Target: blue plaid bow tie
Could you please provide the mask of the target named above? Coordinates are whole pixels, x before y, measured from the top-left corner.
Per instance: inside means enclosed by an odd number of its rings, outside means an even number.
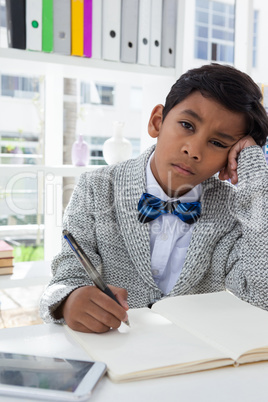
[[[142,223],[146,223],[151,221],[157,218],[163,214],[170,213],[175,215],[180,218],[184,222],[190,224],[195,223],[200,216],[201,212],[201,202],[192,202],[182,203],[179,201],[164,201],[152,195],[144,192],[138,204],[138,209],[139,213],[138,220]]]

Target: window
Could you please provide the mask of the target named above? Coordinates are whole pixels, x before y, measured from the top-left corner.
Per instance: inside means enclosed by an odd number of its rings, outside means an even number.
[[[38,259],[42,259],[44,254],[43,242],[44,234],[43,191],[43,178],[40,178],[38,173],[22,169],[20,165],[37,165],[43,163],[44,114],[44,77],[1,74],[0,79],[0,102],[1,112],[0,135],[0,164],[9,166],[13,165],[12,169],[3,170],[0,179],[0,224],[1,238],[7,240],[14,246],[15,260],[18,261]]]
[[[39,149],[41,145],[39,141],[40,137],[38,133],[29,133],[21,131],[16,132],[6,131],[0,131],[0,164],[29,164],[33,165],[37,163],[42,160],[43,156]]]
[[[89,146],[90,159],[89,160],[89,165],[106,165],[102,151],[104,142],[113,135],[113,121],[126,121],[123,131],[123,135],[132,143],[132,157],[137,157],[140,153],[140,133],[142,106],[142,88],[137,86],[132,86],[130,82],[113,84],[108,82],[104,83],[89,81],[89,82],[77,80],[78,93],[80,93],[80,99],[78,99],[78,105],[74,104],[74,109],[77,110],[77,122],[68,125],[74,127],[72,134],[75,139],[78,134],[82,134],[84,139]],[[68,124],[68,119],[71,118],[70,109],[70,102],[68,105],[68,113],[66,113],[65,122]],[[73,88],[76,86],[73,81]],[[70,129],[68,133],[70,137]]]
[[[234,31],[235,9],[235,4],[220,2],[209,0],[196,0],[195,31],[195,58],[223,62],[231,64],[234,62]]]
[[[0,92],[1,122],[0,129],[0,163],[5,164],[33,164],[42,163],[43,157],[44,116],[44,79],[42,76],[38,77],[28,77],[3,74],[0,77]],[[14,115],[14,119],[10,118]]]
[[[25,77],[5,75],[1,75],[1,96],[7,96],[19,98],[28,98],[32,99],[39,94],[39,77]]]
[[[254,15],[253,32],[253,61],[252,65],[253,67],[257,67],[257,46],[258,34],[258,30],[259,12],[256,10],[254,10]]]
[[[110,105],[110,106],[114,105],[114,87],[112,86],[97,84],[96,83],[96,87],[101,101],[100,103],[103,105]]]
[[[81,82],[80,88],[81,104],[97,104],[113,106],[114,104],[114,86],[112,85],[103,84],[95,83],[91,81],[92,82]]]
[[[23,173],[19,172],[10,176],[7,172],[7,175],[1,175],[0,180],[0,221],[1,237],[9,241],[14,247],[15,259],[19,261],[35,259],[33,254],[36,254],[38,249],[38,259],[43,259],[43,233],[44,229],[43,220],[43,211],[42,209],[43,201],[39,198],[42,197],[42,192],[38,191],[39,188],[37,175],[29,172]]]
[[[90,154],[90,159],[89,164],[96,165],[106,165],[106,162],[104,161],[102,149],[103,147],[103,143],[109,138],[107,137],[102,137],[93,136],[89,137],[84,138],[87,142],[89,146]]]

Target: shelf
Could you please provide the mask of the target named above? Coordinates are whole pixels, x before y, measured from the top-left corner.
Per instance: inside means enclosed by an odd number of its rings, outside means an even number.
[[[55,176],[66,177],[75,177],[79,176],[84,172],[89,172],[104,166],[105,165],[91,165],[79,167],[71,165],[54,166],[34,165],[7,164],[0,164],[0,175],[7,175],[8,170],[8,177],[16,174],[29,173],[36,173],[41,172],[45,174],[51,174]]]
[[[0,48],[0,58],[13,59],[20,60],[61,65],[61,66],[78,67],[101,69],[119,71],[124,72],[144,74],[166,76],[175,76],[175,68],[156,67],[152,66],[143,65],[102,60],[93,59],[74,56],[62,55],[51,53],[38,52],[8,48]]]

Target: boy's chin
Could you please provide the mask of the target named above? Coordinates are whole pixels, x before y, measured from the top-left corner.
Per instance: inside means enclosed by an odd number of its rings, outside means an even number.
[[[185,194],[192,190],[196,185],[188,184],[182,184],[176,188],[172,188],[164,189],[165,193],[171,198],[177,198],[184,195]]]

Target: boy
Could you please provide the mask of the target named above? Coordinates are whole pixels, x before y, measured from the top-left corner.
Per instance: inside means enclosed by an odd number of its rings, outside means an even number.
[[[268,310],[268,168],[261,148],[265,143],[268,130],[268,118],[260,102],[261,94],[257,85],[245,74],[232,67],[212,64],[186,72],[175,83],[167,97],[165,106],[158,105],[153,109],[148,126],[149,135],[157,139],[157,143],[138,158],[83,174],[73,194],[65,214],[64,228],[70,231],[96,267],[100,267],[103,278],[108,283],[121,305],[116,303],[93,285],[64,240],[62,252],[53,260],[52,268],[54,276],[41,301],[41,315],[45,321],[65,322],[73,329],[84,332],[104,332],[117,327],[126,320],[128,307],[146,307],[165,296],[213,292],[229,289],[241,299]],[[182,203],[170,204],[177,199]]]

